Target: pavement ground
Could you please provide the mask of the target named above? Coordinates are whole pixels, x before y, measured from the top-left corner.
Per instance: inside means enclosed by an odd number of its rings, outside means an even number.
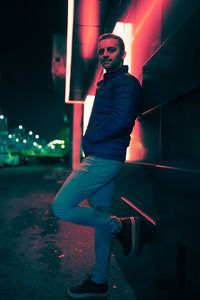
[[[73,224],[59,220],[52,214],[51,208],[51,204],[56,193],[71,171],[59,166],[49,169],[42,173],[42,176],[37,175],[37,167],[36,165],[34,171],[35,176],[27,185],[25,177],[21,185],[12,183],[13,190],[9,187],[9,183],[0,183],[1,190],[0,194],[1,198],[0,204],[1,208],[0,217],[0,300],[27,300],[31,299],[38,300],[61,300],[68,299],[66,292],[68,287],[77,285],[83,281],[91,271],[94,260],[94,251],[93,247],[94,237],[94,232],[93,228]],[[110,295],[105,299],[114,300],[136,300],[133,291],[124,276],[115,258],[114,254],[112,254],[108,280],[110,288]],[[8,178],[12,172],[21,172],[16,169],[14,171],[9,170]],[[27,171],[26,177],[31,176]]]

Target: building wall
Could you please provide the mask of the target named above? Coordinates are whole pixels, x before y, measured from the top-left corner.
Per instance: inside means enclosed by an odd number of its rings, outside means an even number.
[[[123,201],[121,197],[130,201],[135,207],[155,220],[157,224],[156,230],[150,240],[145,245],[140,257],[123,258],[120,247],[115,243],[115,253],[125,275],[132,286],[138,299],[198,299],[200,295],[200,266],[198,255],[200,250],[199,235],[198,212],[200,207],[198,186],[200,175],[200,161],[199,157],[200,149],[198,116],[200,111],[199,97],[200,93],[200,65],[200,50],[199,21],[200,8],[199,1],[191,1],[169,0],[155,1],[139,0],[132,3],[121,20],[133,24],[132,49],[132,74],[139,78],[142,84],[142,103],[139,116],[132,134],[130,161],[126,163],[123,171],[117,180],[116,191],[113,203],[113,212],[119,216],[130,215],[142,215],[138,211]]]

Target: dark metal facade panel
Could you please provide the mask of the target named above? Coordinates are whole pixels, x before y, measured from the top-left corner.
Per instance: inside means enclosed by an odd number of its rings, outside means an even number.
[[[142,116],[138,121],[139,121],[139,125],[141,130],[141,142],[145,150],[145,154],[142,160],[144,162],[153,163],[157,163],[159,162],[160,152],[160,118],[161,118],[160,114],[160,110],[156,110],[150,114]]]
[[[162,0],[163,4],[163,10],[164,12],[162,18],[162,29],[161,33],[162,39],[163,42],[181,26],[185,21],[188,17],[190,15],[194,12],[199,5],[199,0],[189,0],[191,1],[185,0],[172,0],[174,1],[168,0]]]
[[[145,243],[140,256],[124,257],[119,245],[115,243],[113,249],[122,270],[133,288],[137,298],[141,300],[152,299],[158,300],[177,299],[198,299],[200,295],[200,291],[197,287],[200,277],[199,252],[200,248],[199,237],[199,188],[200,174],[193,172],[184,172],[183,170],[163,168],[148,164],[126,163],[124,168],[116,182],[115,196],[113,201],[112,214],[122,217],[127,216],[141,216],[137,211],[122,200],[123,196],[157,222],[157,228],[150,238],[149,242]]]
[[[200,82],[200,62],[199,58],[200,48],[200,37],[199,33],[200,21],[199,17],[200,11],[200,6],[184,23],[176,32],[172,34],[146,64],[143,69],[143,104],[142,111],[144,112],[157,106],[163,104],[180,96],[199,86]]]
[[[163,0],[163,4],[172,3],[171,11],[164,18],[162,24],[162,33],[163,43],[143,68],[143,103],[140,116],[138,120],[141,133],[142,148],[146,150],[145,156],[141,161],[126,163],[119,177],[117,178],[112,210],[112,214],[122,217],[127,216],[141,216],[139,209],[157,222],[157,229],[145,244],[139,257],[133,256],[124,258],[120,246],[114,242],[114,252],[126,277],[133,288],[137,298],[141,300],[152,299],[156,300],[179,299],[200,299],[200,274],[199,253],[200,249],[199,236],[199,205],[200,194],[199,190],[200,174],[199,170],[200,164],[199,155],[200,151],[199,124],[200,106],[199,102],[200,92],[200,58],[200,37],[199,33],[200,23],[200,11],[199,6],[194,10],[197,1],[176,1]],[[124,202],[121,197],[128,200]]]
[[[162,108],[161,131],[161,161],[165,164],[172,166],[183,168],[198,170],[200,169],[200,144],[199,125],[200,107],[199,103],[200,93],[200,87],[183,96],[167,104]]]

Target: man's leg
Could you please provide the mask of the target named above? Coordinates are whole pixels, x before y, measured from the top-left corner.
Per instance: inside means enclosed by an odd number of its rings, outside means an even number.
[[[125,242],[129,241],[128,247],[132,243],[131,239],[132,225],[131,218],[127,218],[126,226],[120,231],[121,224],[122,224],[121,220],[115,217],[111,217],[106,211],[105,207],[105,203],[111,201],[111,193],[112,182],[118,175],[123,165],[123,163],[116,161],[102,159],[95,157],[87,157],[73,173],[69,177],[57,194],[52,205],[53,210],[55,215],[64,220],[81,225],[90,226],[94,227],[96,231],[95,238],[95,246],[99,246],[99,238],[104,243],[105,241],[105,248],[102,248],[98,253],[97,249],[97,259],[94,268],[94,275],[97,281],[102,281],[106,278],[110,255],[111,239],[112,233],[121,235],[121,231]],[[108,293],[108,287],[107,282],[101,283],[99,284],[89,278],[80,286],[68,289],[68,295],[74,298],[82,298],[88,296],[106,296]],[[88,197],[92,198],[92,206],[97,206],[96,208],[79,206],[78,204],[83,200]],[[98,203],[97,198],[102,201],[106,195],[106,189],[109,197],[106,200],[102,202],[104,209]],[[103,259],[103,253],[106,253],[104,261]],[[94,204],[96,197],[96,205]],[[102,277],[100,275],[102,269]],[[124,229],[125,227],[125,236],[124,233]]]
[[[119,173],[123,165],[123,163],[117,161],[107,160],[95,157],[87,157],[80,165],[77,170],[73,171],[57,194],[53,203],[52,208],[55,215],[61,219],[74,223],[81,225],[90,226],[94,227],[94,228],[113,233],[118,229],[117,221],[113,221],[113,218],[106,213],[102,211],[89,207],[79,206],[78,204],[86,198],[93,196],[96,192],[104,186],[111,182]]]
[[[107,276],[110,260],[112,241],[112,233],[107,231],[104,231],[99,229],[95,229],[95,262],[92,273],[92,280],[97,283],[103,283],[107,281]],[[90,200],[90,203],[91,207],[108,214],[110,213],[110,208],[113,195],[114,187],[114,180],[104,186],[94,194]],[[120,227],[119,230],[120,232]]]

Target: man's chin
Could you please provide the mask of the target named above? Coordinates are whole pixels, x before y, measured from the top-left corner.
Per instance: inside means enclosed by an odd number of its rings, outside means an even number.
[[[113,67],[112,66],[108,64],[104,64],[102,65],[105,69],[109,69]]]
[[[110,71],[114,68],[110,65],[103,65],[103,67],[106,71]]]

